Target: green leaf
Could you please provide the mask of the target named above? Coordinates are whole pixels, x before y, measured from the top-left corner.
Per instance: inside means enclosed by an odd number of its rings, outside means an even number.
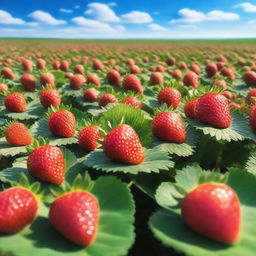
[[[18,155],[22,153],[27,153],[26,146],[14,146],[10,144],[6,141],[5,137],[1,137],[3,138],[0,138],[0,155],[5,156],[14,156]]]
[[[67,85],[63,85],[61,89],[62,92],[64,93],[68,96],[74,97],[75,98],[80,96],[83,95],[83,90],[82,88],[78,90],[73,90],[70,86],[69,84],[65,84]]]
[[[41,205],[40,215],[30,228],[19,233],[11,235],[0,235],[0,247],[2,251],[9,252],[14,256],[26,256],[29,254],[39,256],[98,256],[117,256],[126,255],[128,250],[134,242],[134,228],[133,228],[135,208],[131,193],[125,184],[113,177],[102,177],[97,179],[91,192],[99,200],[100,209],[100,213],[98,229],[95,241],[93,244],[85,248],[76,245],[70,242],[55,231],[50,224],[48,217],[48,210],[45,206]]]
[[[237,244],[229,245],[222,244],[211,240],[198,234],[187,227],[186,226],[183,221],[179,211],[163,210],[158,211],[150,218],[149,225],[155,237],[159,239],[165,246],[172,247],[178,252],[191,256],[212,256],[216,255],[221,256],[254,256],[256,248],[256,203],[255,199],[256,189],[256,180],[255,176],[241,169],[236,169],[231,169],[226,183],[235,190],[240,200],[242,212],[241,240]]]
[[[106,157],[103,150],[96,150],[87,155],[87,159],[83,162],[85,166],[93,168],[97,170],[100,170],[108,172],[120,172],[134,174],[138,174],[143,172],[148,173],[154,172],[157,173],[161,170],[167,170],[174,166],[174,162],[170,160],[170,158],[167,153],[156,149],[145,149],[145,158],[144,162],[138,165],[132,165],[124,163],[119,162],[115,162]]]
[[[66,138],[58,137],[54,135],[49,131],[48,126],[48,120],[45,119],[41,119],[33,124],[31,127],[31,132],[36,136],[41,136],[44,138],[48,138],[50,142],[51,145],[65,145],[70,144],[77,143],[77,139],[74,135],[74,137]]]
[[[248,160],[246,164],[246,168],[248,171],[249,172],[255,175],[256,175],[256,153],[253,153]]]

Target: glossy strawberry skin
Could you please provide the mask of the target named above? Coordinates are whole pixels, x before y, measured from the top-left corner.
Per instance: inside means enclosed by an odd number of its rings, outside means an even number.
[[[22,84],[25,91],[34,91],[36,86],[36,84],[35,77],[33,75],[29,74],[23,74],[20,79],[20,83]]]
[[[45,60],[41,59],[38,59],[37,62],[37,68],[41,70],[44,69],[45,69],[46,65],[46,64]]]
[[[21,187],[13,187],[0,193],[0,233],[15,233],[20,231],[28,225],[34,221],[37,216],[38,212],[38,202],[36,198],[33,193],[26,189]]]
[[[154,72],[151,74],[150,81],[152,85],[163,85],[164,81],[162,74],[159,72]]]
[[[51,132],[56,136],[62,137],[66,137],[66,138],[74,136],[76,129],[76,120],[72,112],[71,112],[67,110],[60,110],[51,114],[48,119],[48,127]]]
[[[68,71],[69,67],[69,62],[64,60],[62,61],[61,61],[60,65],[60,69],[63,71]]]
[[[172,76],[176,79],[180,79],[182,77],[182,73],[181,70],[177,69],[178,70],[174,70],[172,73]]]
[[[97,74],[92,73],[88,75],[87,78],[87,84],[93,84],[97,86],[100,86],[101,84],[100,80]]]
[[[13,72],[10,68],[3,68],[0,73],[1,76],[3,76],[3,78],[12,80],[15,79],[15,76]]]
[[[133,96],[129,96],[131,97],[128,97],[122,100],[121,103],[129,104],[130,105],[136,108],[141,109],[143,105],[141,101],[135,97]]]
[[[27,127],[22,123],[21,123],[16,122],[12,124],[6,129],[5,136],[6,140],[12,145],[19,146],[24,146],[32,144],[33,139],[31,134]]]
[[[182,97],[181,93],[176,89],[172,88],[163,88],[158,94],[157,98],[159,103],[162,104],[166,103],[168,107],[172,105],[175,110],[177,108],[181,101]]]
[[[216,85],[223,87],[222,88],[224,92],[227,88],[227,83],[223,80],[217,80],[219,81],[215,81],[213,84],[213,86],[217,86]]]
[[[22,61],[22,65],[24,70],[30,72],[34,71],[33,70],[33,65],[32,61],[28,60],[26,60],[26,59]]]
[[[256,104],[256,89],[253,89],[249,91],[246,98],[247,102],[254,104]],[[252,98],[255,97],[255,99]]]
[[[247,85],[248,86],[256,87],[256,73],[252,71],[250,71],[246,73],[243,78],[244,81]]]
[[[180,115],[176,113],[172,112],[163,112],[154,117],[154,118],[152,122],[152,130],[154,135],[160,139],[164,141],[179,143],[182,143],[186,141],[186,129],[182,119]]]
[[[93,243],[96,237],[98,224],[99,220],[99,214],[100,210],[98,200],[90,193],[86,191],[79,190],[75,190],[64,194],[57,198],[51,205],[49,215],[49,219],[53,227],[61,234],[69,240],[79,245],[84,246],[88,246]]]
[[[74,90],[79,90],[83,85],[86,81],[86,80],[84,76],[80,74],[75,74],[77,75],[73,75],[70,79],[70,87]]]
[[[198,75],[200,74],[201,70],[200,66],[198,64],[194,63],[192,63],[190,67],[191,71],[192,71]]]
[[[141,164],[144,160],[144,152],[139,138],[137,134],[131,126],[123,124],[116,127],[104,137],[103,150],[107,157],[115,161],[118,161],[130,164]]]
[[[204,123],[206,123],[218,128],[227,128],[231,125],[232,121],[232,117],[230,111],[228,100],[222,95],[217,93],[208,93],[199,98],[196,104],[195,111],[196,116],[198,120]]]
[[[49,85],[51,85],[53,89],[55,86],[55,78],[53,74],[51,73],[45,73],[40,76],[40,81],[42,86]]]
[[[58,147],[51,145],[42,145],[44,146],[40,146],[32,151],[28,157],[27,164],[28,171],[32,176],[41,180],[49,182],[56,185],[60,185],[64,181],[65,175],[65,161],[64,156],[60,149]]]
[[[216,241],[224,243],[234,243],[238,241],[239,237],[241,218],[241,212],[239,199],[235,192],[228,186],[224,184],[210,183],[207,183],[200,185],[189,193],[183,200],[181,205],[183,221],[192,229],[198,233]]]
[[[25,98],[22,94],[18,93],[12,93],[6,96],[4,101],[6,109],[7,109],[12,112],[25,112],[27,107],[26,99]]]
[[[79,133],[78,141],[80,146],[86,150],[88,152],[90,152],[94,150],[100,146],[98,145],[100,145],[98,141],[99,139],[103,139],[103,136],[101,136],[99,131],[100,127],[95,125],[90,125],[92,126],[88,126],[82,129]]]
[[[109,93],[105,93],[107,94],[102,95],[99,100],[99,103],[98,101],[99,106],[104,107],[109,103],[117,103],[118,101],[114,95]]]
[[[61,103],[61,97],[57,90],[53,89],[46,89],[41,92],[39,96],[40,100],[42,106],[46,108],[50,106],[50,105],[55,106],[59,106]]]
[[[198,88],[198,75],[193,72],[189,72],[183,77],[183,81],[185,85],[195,87],[193,88]]]
[[[99,91],[93,88],[90,88],[88,89],[84,92],[83,97],[85,102],[96,102],[98,98],[99,92]]]
[[[225,67],[221,69],[221,74],[226,77],[230,79],[230,80],[234,80],[235,79],[235,75],[232,69],[230,68],[225,68]]]
[[[195,111],[196,103],[197,105],[198,98],[196,98],[192,100],[188,102],[187,102],[184,108],[184,111],[187,118],[193,119],[197,119]]]
[[[3,92],[8,91],[8,86],[5,84],[0,84],[0,92]]]
[[[135,75],[129,75],[125,77],[122,84],[125,91],[126,90],[130,90],[138,93],[143,94],[143,88],[142,88],[140,79]]]
[[[207,73],[208,77],[212,77],[216,75],[218,71],[218,69],[216,65],[212,63],[213,64],[208,64],[205,69],[206,73]]]
[[[256,105],[254,105],[254,107],[253,105],[249,111],[249,120],[251,127],[255,132],[256,130]]]
[[[84,66],[80,65],[76,65],[74,69],[74,72],[80,74],[84,74]]]
[[[101,70],[102,71],[104,69],[104,65],[103,64],[100,60],[96,59],[93,60],[93,65],[92,65],[95,70]]]
[[[57,70],[58,69],[60,68],[60,62],[56,60],[52,62],[54,63],[52,65],[53,69]]]
[[[109,70],[106,77],[107,80],[110,85],[119,86],[120,86],[121,81],[120,80],[120,73],[118,71],[111,69],[113,70]]]

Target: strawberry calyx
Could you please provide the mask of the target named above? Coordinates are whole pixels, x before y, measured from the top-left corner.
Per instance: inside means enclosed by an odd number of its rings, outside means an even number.
[[[178,112],[176,111],[175,111],[173,106],[167,106],[167,104],[165,103],[163,104],[161,104],[161,106],[159,108],[155,109],[153,115],[155,116],[163,112]]]
[[[22,94],[25,98],[26,99],[25,95],[22,93],[24,93],[21,89],[15,88],[11,88],[11,89],[6,90],[8,91],[4,91],[0,92],[0,96],[1,95],[5,97],[13,93],[17,93]]]
[[[62,105],[56,106],[52,106],[51,104],[47,111],[45,115],[46,115],[47,118],[52,114],[55,112],[63,110],[66,110],[71,111],[72,107],[68,105],[60,104]]]
[[[58,89],[51,87],[53,86],[49,84],[45,84],[47,85],[42,86],[38,91],[39,96],[43,91],[51,89],[53,90],[57,90]]]
[[[48,145],[50,144],[50,141],[47,137],[46,139],[41,136],[38,136],[37,139],[34,139],[32,145],[27,146],[27,151],[29,154],[35,149],[39,147],[39,146]]]

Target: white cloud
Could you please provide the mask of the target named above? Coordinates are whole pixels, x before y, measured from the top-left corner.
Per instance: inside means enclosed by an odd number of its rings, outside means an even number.
[[[207,13],[200,12],[195,10],[187,9],[189,8],[185,8],[180,10],[179,9],[178,14],[182,17],[178,19],[174,19],[170,21],[172,24],[177,23],[197,23],[207,21],[226,21],[237,20],[240,18],[238,14],[234,13],[226,12],[220,11],[222,10],[217,10],[211,11]]]
[[[34,26],[38,25],[36,24],[38,23],[32,22],[26,22],[23,20],[22,19],[13,17],[11,14],[3,10],[0,10],[0,24],[13,25]]]
[[[190,29],[194,29],[198,27],[197,26],[192,24],[182,24],[184,25],[179,25],[180,28]]]
[[[166,31],[167,29],[166,28],[154,23],[150,24],[149,23],[148,27],[150,30],[155,31]]]
[[[247,23],[250,24],[256,24],[256,19],[252,19],[254,20],[251,20]]]
[[[124,26],[120,25],[117,25],[113,26],[114,28],[120,31],[125,31],[126,30]]]
[[[121,16],[125,22],[132,23],[138,23],[136,24],[145,23],[149,23],[153,21],[153,20],[149,13],[137,11],[132,11],[132,12],[125,14],[121,15]]]
[[[107,4],[99,3],[90,3],[89,5],[88,3],[88,8],[85,12],[85,14],[90,15],[96,19],[102,21],[115,22],[119,22],[120,20],[120,19],[115,13]]]
[[[59,11],[65,13],[73,13],[73,10],[61,8],[60,7]]]
[[[256,12],[256,5],[251,4],[251,3],[246,2],[244,3],[238,4],[233,7],[236,8],[242,8],[243,10],[243,11],[247,12],[252,13]]]
[[[113,2],[108,3],[109,6],[117,6],[117,3]]]
[[[66,24],[66,21],[62,20],[55,19],[52,15],[48,13],[43,11],[38,10],[33,12],[28,15],[30,17],[38,22],[48,25],[57,25]]]

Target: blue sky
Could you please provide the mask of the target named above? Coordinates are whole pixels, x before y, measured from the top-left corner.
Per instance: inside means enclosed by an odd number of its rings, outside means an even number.
[[[58,38],[246,38],[256,37],[256,0],[239,0],[139,0],[135,1],[129,0],[107,1],[61,0],[0,0],[0,37],[35,37]]]

